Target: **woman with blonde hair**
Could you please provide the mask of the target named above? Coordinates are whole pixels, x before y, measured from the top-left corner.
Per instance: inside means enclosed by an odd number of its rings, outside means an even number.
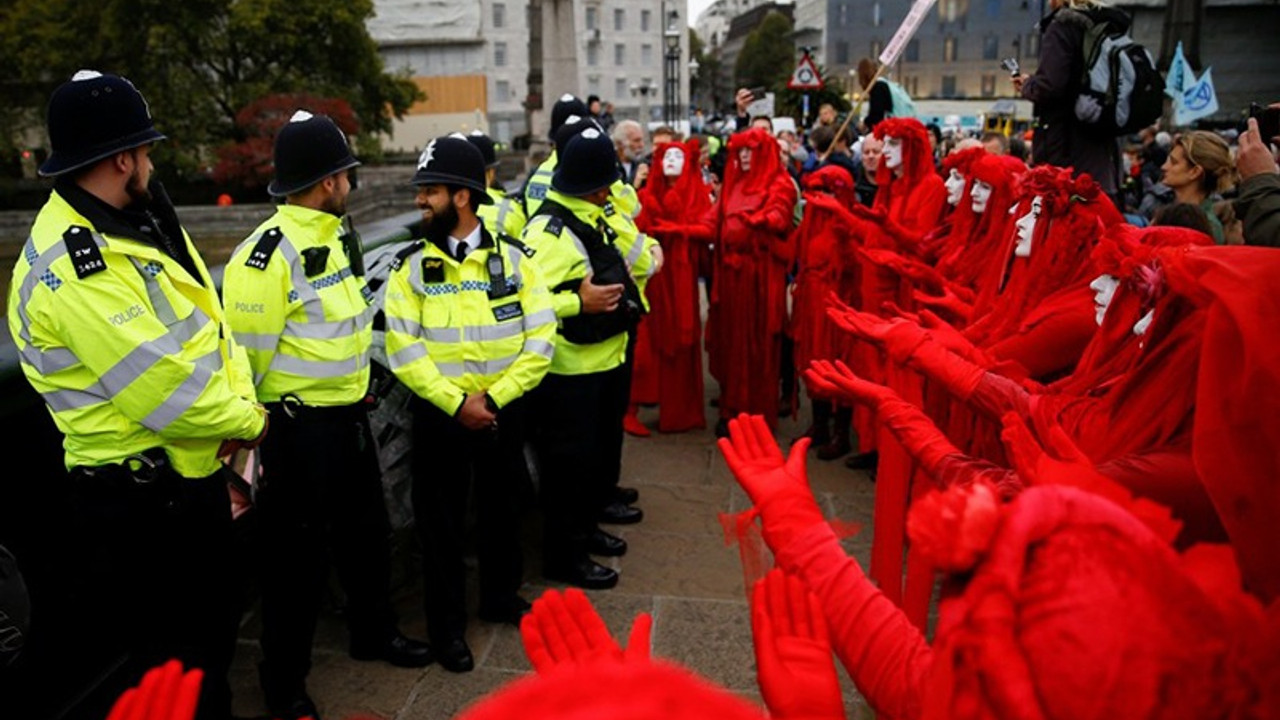
[[[1208,217],[1215,242],[1222,245],[1226,240],[1223,226],[1212,209],[1218,193],[1235,184],[1236,169],[1229,145],[1219,135],[1204,131],[1190,131],[1176,137],[1170,152],[1162,168],[1163,175],[1162,182],[1174,192],[1176,202],[1195,205],[1203,209]]]

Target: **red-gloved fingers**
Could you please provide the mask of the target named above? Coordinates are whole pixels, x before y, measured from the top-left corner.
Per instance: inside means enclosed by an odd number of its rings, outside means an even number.
[[[550,615],[563,642],[569,660],[581,659],[590,652],[591,646],[579,622],[578,614],[570,607],[566,594],[559,594],[549,599],[547,607],[551,610]]]
[[[1092,462],[1074,442],[1061,426],[1055,420],[1048,428],[1038,428],[1042,433],[1047,430],[1045,441],[1047,446],[1057,458],[1066,461],[1088,463],[1092,466]]]
[[[782,465],[785,460],[770,428],[764,418],[760,415],[748,416],[744,414],[753,430],[754,438],[754,446],[758,453],[757,457],[768,462]]]
[[[791,619],[791,634],[798,637],[813,640],[814,639],[812,623],[809,617],[808,589],[800,579],[787,574],[786,581],[788,608],[788,613]]]
[[[106,720],[126,720],[131,716],[133,707],[136,703],[138,692],[137,688],[129,688],[116,700]]]
[[[786,473],[794,482],[805,490],[809,490],[807,479],[807,453],[812,439],[806,437],[792,445],[784,467]]]
[[[828,307],[842,311],[851,311],[854,309],[847,304],[833,291],[828,291],[825,298]]]
[[[921,316],[915,313],[907,311],[892,301],[886,301],[881,304],[881,310],[891,317],[896,317],[911,321],[921,325]]]
[[[193,720],[197,710],[203,677],[203,670],[197,668],[186,672],[181,678],[173,704],[173,711],[167,720]]]
[[[526,617],[528,623],[522,621],[522,636],[525,640],[527,654],[537,670],[541,671],[572,660],[574,655],[569,643],[565,637],[560,616],[566,612],[563,606],[563,599],[557,591],[549,590],[540,598],[534,602],[532,610]],[[530,629],[527,635],[525,631],[527,625]]]
[[[1021,417],[1015,413],[1006,413],[1002,418],[1003,427],[1001,437],[1011,464],[1020,477],[1029,485],[1040,483],[1038,465],[1044,453]]]
[[[563,593],[570,618],[585,640],[586,650],[590,652],[601,651],[620,655],[621,650],[602,619],[585,594],[578,588],[569,588]]]
[[[540,599],[533,603],[533,610],[521,619],[520,632],[525,652],[531,664],[536,672],[544,672],[555,666],[556,662],[544,638],[540,627],[539,616],[535,614],[539,607]]]
[[[887,325],[883,337],[883,344],[890,357],[895,363],[904,364],[909,360],[916,349],[929,340],[929,333],[917,324],[906,320],[899,320]]]
[[[153,715],[157,695],[164,681],[164,674],[169,666],[167,662],[165,665],[153,668],[146,672],[137,687],[137,692],[130,712],[124,716],[126,720],[149,720]]]
[[[629,635],[625,656],[628,661],[639,662],[648,662],[651,658],[651,637],[653,620],[651,615],[646,612],[636,616]]]

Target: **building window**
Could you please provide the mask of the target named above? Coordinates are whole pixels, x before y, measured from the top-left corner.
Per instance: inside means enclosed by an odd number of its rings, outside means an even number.
[[[883,19],[882,12],[882,8],[880,3],[878,0],[873,4],[872,11],[872,25],[879,28],[882,24]],[[878,57],[878,53],[874,55]]]
[[[495,67],[505,67],[507,64],[507,44],[504,42],[494,42],[494,63]]]
[[[653,49],[651,44],[642,44],[641,49],[641,66],[648,66],[653,64]]]
[[[838,26],[843,27],[848,25],[848,6],[842,3],[838,7]]]
[[[939,4],[939,18],[941,23],[956,22],[962,17],[964,11],[962,5],[961,0],[942,0]]]
[[[849,65],[849,46],[847,41],[838,41],[836,44],[836,63],[840,65]]]
[[[505,3],[495,3],[493,6],[493,28],[505,28]]]
[[[1027,56],[1034,58],[1039,57],[1040,40],[1040,36],[1038,32],[1033,32],[1028,34],[1025,47]]]
[[[918,90],[919,76],[912,76],[910,79],[910,83],[909,94],[913,96],[918,96]]]
[[[941,96],[944,98],[952,98],[956,96],[956,77],[953,75],[944,75],[941,79]]]
[[[593,6],[588,6],[585,10],[585,21],[586,29],[591,30],[597,29],[598,25],[598,8]]]
[[[986,0],[986,16],[989,18],[998,18],[1001,13],[1001,0]]]
[[[996,81],[996,76],[988,74],[982,76],[981,85],[981,91],[984,98],[995,97]]]
[[[628,95],[628,84],[626,78],[620,77],[615,80],[615,92],[614,90],[615,97],[620,100]]]
[[[957,39],[953,36],[948,36],[944,39],[943,52],[943,62],[955,62],[957,53]]]
[[[916,39],[912,39],[907,44],[904,51],[904,60],[907,62],[919,62],[919,41]]]
[[[625,24],[625,9],[614,9],[614,31],[620,31],[624,30]]]
[[[998,59],[999,53],[999,38],[995,35],[988,35],[983,38],[983,60],[994,60]]]
[[[601,90],[600,75],[588,75],[588,94],[600,95]]]
[[[883,49],[883,43],[880,39],[871,40],[870,49],[870,57],[874,59],[879,58],[880,55]]]
[[[643,9],[641,12],[641,32],[647,32],[650,30],[651,18],[651,10]]]
[[[599,66],[599,45],[595,43],[589,43],[587,46],[587,66]]]
[[[510,84],[508,80],[497,80],[495,84],[495,89],[496,101],[502,103],[507,102],[511,95]]]
[[[614,49],[614,55],[615,65],[620,66],[625,65],[626,59],[626,46],[623,44],[615,44]]]

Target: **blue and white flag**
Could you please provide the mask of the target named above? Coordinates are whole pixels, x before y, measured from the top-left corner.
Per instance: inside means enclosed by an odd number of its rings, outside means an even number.
[[[1191,68],[1184,55],[1181,41],[1179,41],[1176,48],[1174,57],[1169,67],[1165,84],[1165,92],[1176,102],[1181,99],[1182,93],[1188,88],[1195,85],[1197,81]]]
[[[1175,102],[1175,125],[1182,126],[1188,125],[1196,120],[1212,115],[1219,110],[1219,106],[1212,80],[1211,68],[1207,68],[1201,78],[1184,90],[1180,99]]]

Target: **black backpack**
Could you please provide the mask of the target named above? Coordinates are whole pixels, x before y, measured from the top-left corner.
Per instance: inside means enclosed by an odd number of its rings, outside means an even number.
[[[1079,93],[1075,105],[1076,118],[1084,125],[1103,135],[1117,136],[1133,133],[1155,122],[1163,113],[1165,84],[1149,51],[1133,39],[1127,27],[1090,17],[1083,41],[1084,61]]]

